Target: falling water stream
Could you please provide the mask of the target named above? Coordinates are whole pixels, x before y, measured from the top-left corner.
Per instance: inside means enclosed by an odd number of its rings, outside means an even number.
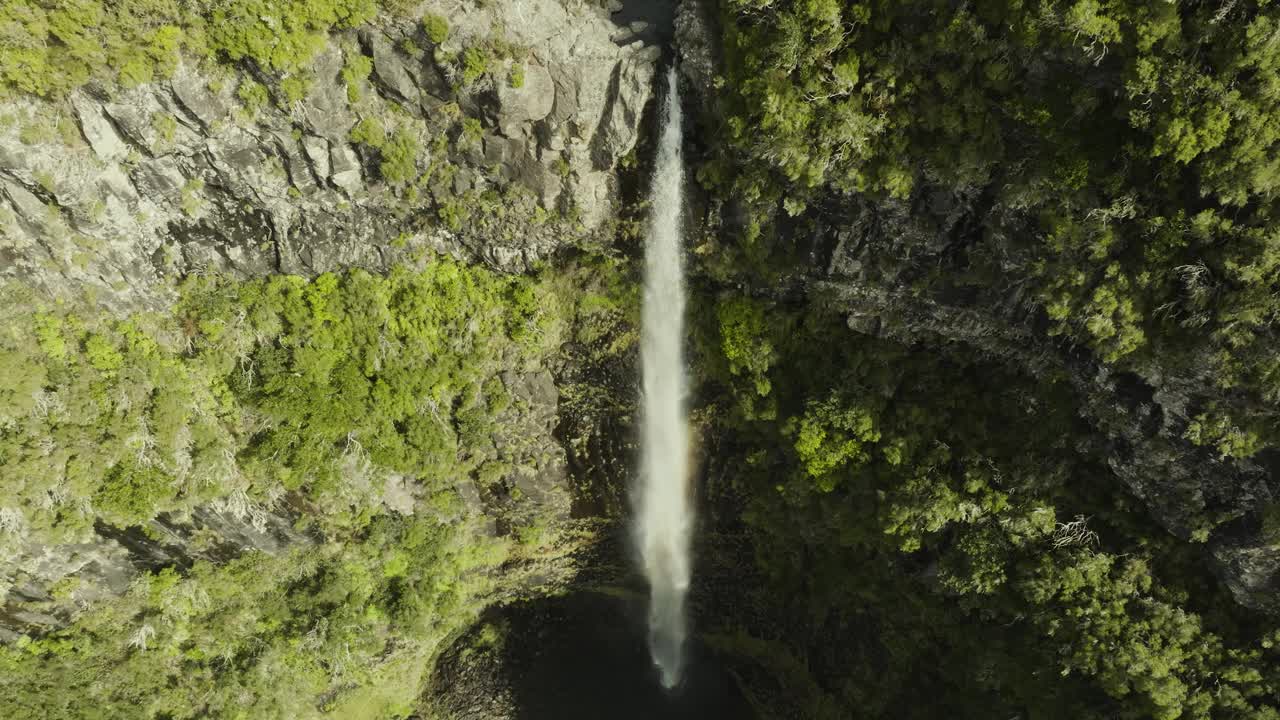
[[[688,436],[684,404],[687,380],[682,351],[685,296],[681,252],[683,184],[681,108],[678,93],[675,67],[668,71],[665,105],[651,192],[651,209],[646,248],[641,352],[643,385],[641,476],[637,496],[636,536],[644,571],[650,587],[649,628],[649,650],[666,688],[677,686],[683,671],[687,621],[685,603],[691,573],[690,544],[693,516],[688,470]]]

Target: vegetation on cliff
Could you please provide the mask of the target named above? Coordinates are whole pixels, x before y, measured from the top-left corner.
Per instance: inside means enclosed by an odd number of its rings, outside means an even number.
[[[703,169],[703,179],[754,209],[744,237],[751,245],[772,216],[833,217],[856,197],[908,203],[916,214],[964,212],[969,228],[949,273],[921,280],[921,289],[960,287],[997,297],[1026,287],[1053,330],[1122,368],[1152,363],[1205,378],[1222,400],[1197,409],[1198,422],[1186,435],[1229,456],[1248,456],[1280,435],[1270,407],[1280,395],[1279,353],[1272,326],[1280,309],[1274,290],[1280,270],[1277,192],[1280,188],[1280,9],[1270,2],[1188,3],[1129,1],[870,2],[727,0],[721,4],[724,127],[732,153]]]
[[[939,353],[849,334],[841,316],[816,301],[796,308],[729,295],[702,314],[700,366],[708,372],[702,394],[714,402],[715,435],[731,438],[716,449],[734,485],[726,492],[745,501],[744,521],[767,587],[747,601],[774,607],[775,628],[746,628],[797,654],[817,689],[809,689],[806,717],[938,718],[940,710],[963,717],[1160,718],[1278,717],[1280,627],[1241,611],[1204,568],[1198,553],[1148,521],[1140,505],[1119,493],[1064,383],[1037,382],[955,348]]]
[[[698,174],[743,220],[737,249],[701,258],[720,284],[695,305],[699,418],[720,455],[757,569],[768,581],[724,622],[744,635],[722,647],[787,669],[772,680],[802,686],[804,718],[973,716],[1047,718],[1280,719],[1280,629],[1274,619],[1240,608],[1208,570],[1203,547],[1168,534],[1119,483],[1073,392],[1049,372],[1035,378],[956,343],[904,345],[849,333],[848,320],[817,297],[762,301],[779,289],[754,285],[801,231],[836,231],[856,204],[962,218],[942,260],[911,271],[904,292],[1030,305],[1030,324],[1106,371],[1157,371],[1202,384],[1183,437],[1224,457],[1250,457],[1280,439],[1273,406],[1280,395],[1277,190],[1280,184],[1280,8],[1266,0],[1182,4],[1128,0],[722,1],[718,5],[725,75],[717,97],[727,145]],[[630,347],[635,295],[613,263],[566,265],[512,277],[437,257],[381,276],[358,270],[315,277],[187,278],[173,312],[115,317],[86,302],[53,302],[14,283],[0,291],[0,558],[107,536],[164,544],[164,531],[208,510],[290,536],[284,553],[244,552],[197,533],[176,562],[153,562],[119,598],[90,597],[73,573],[25,605],[57,616],[0,647],[0,715],[7,717],[408,717],[439,641],[471,619],[494,585],[488,570],[545,543],[543,517],[508,517],[494,538],[465,509],[460,485],[515,500],[514,457],[496,447],[523,408],[504,372],[544,371],[566,344],[616,358]],[[135,86],[173,73],[180,54],[239,66],[247,112],[305,92],[308,64],[332,31],[368,23],[382,7],[409,14],[406,0],[119,0],[0,0],[0,93],[58,97],[93,79]],[[458,234],[516,207],[548,220],[525,192],[454,191],[452,166],[420,163],[425,153],[485,156],[483,125],[447,102],[431,134],[391,111],[362,117],[347,137],[408,209],[430,181],[449,189],[433,216]],[[524,68],[492,41],[437,57],[451,83],[525,85]],[[373,59],[350,51],[340,72],[348,101],[368,108]],[[454,36],[448,17],[411,17],[413,56]],[[581,405],[623,405],[610,378],[582,391]],[[199,215],[203,180],[181,188],[186,213]],[[173,118],[158,118],[156,133],[173,135]]]
[[[602,326],[620,321],[607,262],[530,277],[504,276],[439,258],[415,268],[399,267],[383,278],[359,270],[307,280],[287,275],[249,281],[197,276],[185,283],[176,313],[118,319],[77,306],[41,302],[10,286],[0,343],[0,464],[6,469],[0,548],[9,559],[28,549],[86,541],[105,525],[167,543],[166,526],[207,508],[278,533],[278,518],[292,518],[292,549],[276,555],[251,551],[229,561],[218,534],[194,537],[176,562],[140,575],[123,598],[102,600],[71,575],[48,597],[49,612],[69,613],[73,623],[57,631],[32,633],[0,648],[0,715],[7,717],[304,717],[338,709],[343,717],[402,717],[418,707],[417,694],[437,642],[472,617],[493,585],[492,571],[524,543],[532,551],[547,543],[545,519],[513,513],[509,521],[540,530],[490,538],[464,506],[457,484],[473,484],[485,495],[518,495],[508,484],[520,443],[493,444],[522,409],[506,379],[543,366],[565,340],[592,339]]]
[[[864,222],[848,242],[882,243],[901,256],[860,258],[851,275],[874,284],[886,266],[892,292],[1010,308],[1029,336],[1099,367],[1196,384],[1183,438],[1222,457],[1248,457],[1280,439],[1275,419],[1278,240],[1280,10],[1268,2],[1190,4],[1112,1],[784,3],[728,0],[717,4],[723,71],[715,104],[728,139],[699,170],[704,185],[742,213],[734,261],[709,256],[704,266],[719,278],[776,278],[781,260],[813,262],[787,240],[837,234],[877,211],[888,220]],[[941,709],[959,716],[1060,718],[1272,718],[1280,716],[1280,638],[1274,618],[1242,609],[1207,570],[1203,547],[1171,536],[1117,481],[1108,452],[1067,383],[1041,368],[1036,378],[964,344],[904,346],[849,331],[845,317],[812,294],[804,304],[769,302],[724,292],[703,319],[702,355],[719,435],[734,438],[733,495],[746,504],[745,524],[769,588],[759,596],[796,624],[726,643],[759,658],[759,641],[790,650],[805,669],[806,717],[936,717]],[[903,215],[928,229],[883,240]],[[1199,541],[1221,520],[1205,517]]]
[[[0,4],[0,94],[15,91],[47,96],[62,94],[94,78],[107,78],[131,86],[170,76],[182,52],[224,61],[250,61],[266,73],[299,73],[328,40],[329,30],[357,26],[374,18],[380,5],[376,0],[222,0],[192,3],[186,0],[125,0],[119,3],[96,0],[6,0]]]

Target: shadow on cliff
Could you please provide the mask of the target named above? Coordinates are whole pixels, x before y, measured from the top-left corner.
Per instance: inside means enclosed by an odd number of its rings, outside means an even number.
[[[684,683],[672,692],[662,690],[647,653],[643,597],[623,598],[583,591],[576,594],[493,609],[447,651],[437,686],[451,696],[451,710],[460,718],[500,717],[515,720],[653,720],[749,720],[755,716],[730,673],[708,652],[694,643]]]

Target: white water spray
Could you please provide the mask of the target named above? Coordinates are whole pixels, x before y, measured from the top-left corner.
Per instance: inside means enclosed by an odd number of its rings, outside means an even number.
[[[668,88],[651,194],[651,210],[646,249],[642,331],[643,398],[641,484],[637,494],[637,540],[650,590],[649,633],[650,652],[665,687],[675,687],[683,671],[686,622],[685,598],[691,577],[690,544],[693,516],[688,468],[688,437],[684,406],[686,377],[682,351],[685,298],[681,252],[683,184],[681,109],[678,94],[675,67],[668,72]]]

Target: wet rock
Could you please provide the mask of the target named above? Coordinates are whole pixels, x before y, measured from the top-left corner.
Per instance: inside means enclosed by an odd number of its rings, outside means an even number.
[[[710,26],[709,11],[700,0],[684,0],[680,3],[675,19],[675,44],[680,56],[680,72],[695,91],[692,95],[706,106],[713,94],[717,66],[714,36]]]

